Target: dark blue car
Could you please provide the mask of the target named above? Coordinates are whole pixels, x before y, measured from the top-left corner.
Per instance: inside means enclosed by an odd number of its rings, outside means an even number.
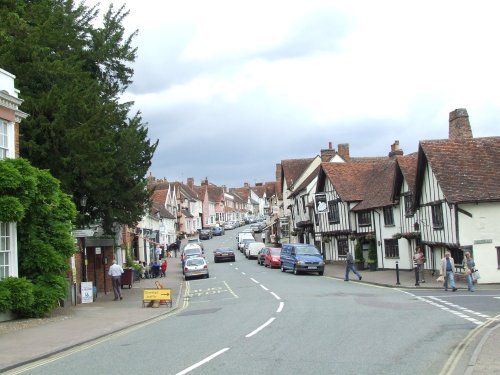
[[[223,229],[220,227],[213,227],[212,230],[212,235],[215,236],[221,236],[223,233]]]

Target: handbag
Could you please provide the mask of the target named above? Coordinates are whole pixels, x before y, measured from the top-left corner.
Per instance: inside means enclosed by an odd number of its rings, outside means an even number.
[[[472,276],[473,280],[477,280],[480,279],[480,275],[478,270],[474,270],[474,272],[472,272]]]

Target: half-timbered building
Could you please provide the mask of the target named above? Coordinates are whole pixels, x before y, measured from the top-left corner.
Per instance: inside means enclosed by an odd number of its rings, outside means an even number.
[[[416,203],[420,209],[418,223],[423,244],[429,248],[432,264],[435,269],[439,268],[440,260],[446,250],[450,250],[456,263],[461,264],[464,251],[470,251],[481,273],[480,282],[489,283],[500,282],[500,137],[473,138],[468,115],[466,109],[458,109],[450,113],[449,122],[449,139],[429,141],[421,141],[419,145],[416,184]]]

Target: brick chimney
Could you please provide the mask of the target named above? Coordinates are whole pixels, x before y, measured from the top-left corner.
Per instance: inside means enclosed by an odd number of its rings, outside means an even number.
[[[399,140],[395,140],[393,144],[391,146],[391,150],[388,155],[389,157],[400,156],[404,155],[404,153],[402,149],[401,151],[399,144]]]
[[[473,137],[472,132],[467,111],[464,107],[450,112],[449,117],[449,140],[472,139]]]
[[[281,163],[276,163],[276,170],[275,175],[276,173],[276,179],[277,189],[282,189],[281,174]]]
[[[336,153],[334,149],[332,147],[332,142],[329,142],[328,147],[328,149],[324,149],[320,150],[320,155],[322,162],[330,162],[333,157],[334,157]]]
[[[250,186],[248,182],[244,182],[244,186],[245,188],[249,188],[249,186]]]
[[[187,184],[189,188],[193,189],[194,182],[194,178],[190,177],[191,178],[187,178]]]
[[[208,181],[208,177],[205,177],[205,178],[201,183],[202,186],[208,186],[209,182]]]
[[[348,142],[343,144],[339,144],[338,147],[338,153],[346,162],[349,161],[350,157],[349,146]]]

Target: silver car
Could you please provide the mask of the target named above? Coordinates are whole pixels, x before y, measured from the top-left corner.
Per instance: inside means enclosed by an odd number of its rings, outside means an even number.
[[[200,276],[205,278],[209,278],[209,274],[208,265],[205,259],[201,257],[194,257],[186,259],[183,270],[184,272],[185,280],[195,277]]]

